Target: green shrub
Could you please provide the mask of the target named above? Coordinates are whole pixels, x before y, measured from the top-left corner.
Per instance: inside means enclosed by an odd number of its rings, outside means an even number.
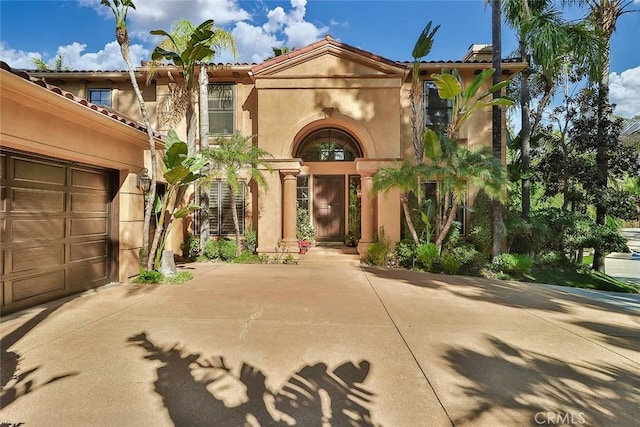
[[[386,265],[390,253],[390,249],[388,245],[382,242],[373,242],[367,249],[367,258],[368,262],[374,265]]]
[[[416,250],[416,254],[417,262],[425,269],[429,271],[432,269],[433,262],[435,261],[438,256],[438,247],[433,243],[423,243],[418,246]]]
[[[296,226],[296,235],[297,239],[302,240],[315,241],[316,237],[316,232],[315,228],[312,224],[309,215],[308,211],[305,209],[297,209]]]
[[[386,237],[385,231],[383,225],[379,229],[377,237],[377,241],[371,244],[367,249],[367,259],[371,264],[376,265],[386,265],[390,258],[391,252],[390,242]]]
[[[253,255],[256,251],[257,247],[257,235],[256,231],[251,228],[246,228],[244,235],[244,249]]]
[[[182,257],[186,259],[196,259],[200,252],[199,239],[191,233],[187,232],[182,243],[181,243],[180,247],[182,251]]]
[[[230,261],[234,259],[238,256],[238,247],[235,241],[229,240],[219,240],[218,243],[219,257],[224,261]]]
[[[193,275],[191,272],[187,271],[180,271],[175,274],[175,275],[168,277],[165,278],[165,283],[178,285],[190,280],[193,279]]]
[[[477,250],[472,246],[468,245],[464,245],[453,248],[451,252],[460,263],[459,274],[479,276],[488,261],[485,255]]]
[[[147,270],[141,267],[139,274],[133,281],[134,283],[155,284],[159,283],[163,283],[165,279],[164,275],[160,272],[155,270]]]
[[[398,265],[407,268],[412,268],[415,266],[416,254],[416,247],[413,241],[408,239],[405,239],[400,241],[396,244],[395,253],[394,253],[396,261]]]
[[[442,245],[443,249],[450,250],[458,243],[460,236],[460,232],[462,225],[459,221],[454,221],[451,226],[444,240]]]
[[[234,263],[249,264],[257,264],[262,263],[262,258],[258,255],[248,251],[243,251],[240,255],[233,260]]]
[[[216,240],[210,240],[208,241],[207,241],[204,247],[203,254],[207,259],[211,260],[219,258],[219,242]]]
[[[492,242],[492,203],[488,196],[483,192],[479,192],[473,205],[474,209],[470,217],[469,230],[469,239],[476,249],[487,256],[491,254]]]
[[[556,251],[545,251],[536,255],[535,260],[535,264],[539,266],[565,266],[568,264],[565,256]]]
[[[439,264],[443,271],[447,274],[457,274],[460,268],[461,264],[460,260],[456,256],[455,254],[449,252],[445,252],[440,255],[438,260]]]
[[[492,267],[495,271],[510,274],[522,275],[530,272],[533,265],[533,258],[527,255],[504,253],[493,259]]]

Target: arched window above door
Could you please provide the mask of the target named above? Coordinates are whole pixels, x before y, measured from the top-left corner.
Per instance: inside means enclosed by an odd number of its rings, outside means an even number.
[[[324,128],[316,131],[307,136],[298,147],[295,157],[301,158],[305,161],[312,162],[335,161],[353,161],[357,158],[362,157],[362,153],[358,144],[353,137],[341,130],[334,128]]]

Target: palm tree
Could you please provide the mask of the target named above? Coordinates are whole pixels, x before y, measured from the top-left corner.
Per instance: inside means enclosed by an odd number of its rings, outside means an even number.
[[[440,25],[435,26],[431,31],[432,21],[429,21],[418,38],[414,46],[412,53],[413,60],[412,71],[412,77],[410,93],[411,101],[411,109],[412,138],[416,164],[422,163],[424,154],[424,146],[422,138],[424,130],[424,104],[423,85],[420,76],[420,65],[421,59],[428,55],[433,45],[433,39]]]
[[[116,21],[115,35],[120,47],[122,56],[127,66],[131,83],[134,89],[148,137],[151,166],[151,183],[149,191],[147,195],[143,227],[143,239],[141,253],[141,264],[146,266],[147,270],[153,270],[153,254],[150,254],[149,241],[149,233],[151,217],[156,193],[157,171],[155,142],[150,120],[142,94],[139,87],[130,57],[129,48],[129,38],[126,23],[128,8],[136,9],[132,0],[113,0],[113,5],[111,0],[101,0],[101,4],[110,8],[114,14]]]
[[[588,51],[596,42],[583,25],[564,22],[559,11],[551,0],[503,0],[502,6],[506,21],[515,30],[518,40],[520,57],[530,65],[520,75],[521,130],[517,140],[521,150],[521,161],[520,174],[522,182],[522,215],[525,220],[529,218],[531,201],[530,192],[530,149],[531,139],[535,134],[542,118],[543,111],[548,105],[571,55],[571,62],[577,65],[583,63]],[[543,84],[543,94],[532,117],[530,109],[530,79],[535,72]]]
[[[436,86],[440,98],[450,100],[452,104],[452,118],[447,128],[446,135],[442,138],[431,129],[426,130],[424,136],[425,155],[432,162],[429,166],[419,165],[421,175],[423,179],[436,179],[441,183],[440,216],[444,221],[436,219],[436,245],[440,248],[448,233],[468,184],[474,185],[485,190],[490,197],[499,201],[502,197],[503,187],[507,182],[507,174],[501,164],[501,158],[494,155],[492,159],[486,150],[471,150],[461,145],[458,141],[459,132],[463,124],[477,111],[487,107],[514,105],[511,100],[498,96],[503,88],[509,84],[508,80],[498,82],[480,93],[480,91],[494,74],[495,70],[486,69],[479,73],[466,88],[459,73],[455,70],[430,75]]]
[[[396,168],[391,167],[381,168],[373,175],[373,181],[372,192],[375,194],[379,192],[388,193],[391,189],[396,188],[401,191],[400,198],[405,219],[413,240],[417,247],[419,241],[415,227],[411,218],[409,207],[409,195],[413,193],[417,194],[420,189],[419,179],[420,175],[420,171],[417,166],[405,161],[400,167]]]
[[[500,160],[494,156],[488,148],[482,148],[473,150],[464,146],[457,140],[446,136],[440,140],[436,137],[430,140],[439,145],[440,155],[433,155],[427,156],[431,161],[430,165],[420,165],[422,176],[426,179],[438,179],[441,196],[440,203],[440,219],[436,221],[436,246],[440,249],[454,221],[459,208],[462,204],[468,190],[468,185],[473,185],[482,190],[492,199],[504,199],[503,187],[508,183],[508,176]]]
[[[206,186],[210,185],[212,179],[217,178],[225,181],[230,191],[230,201],[237,245],[240,249],[240,231],[238,214],[236,204],[236,197],[244,188],[244,184],[241,180],[242,175],[246,175],[251,179],[255,181],[258,186],[267,189],[267,183],[262,172],[264,168],[271,173],[272,169],[265,159],[272,155],[251,142],[252,137],[245,137],[238,132],[229,137],[219,135],[215,136],[215,146],[201,153],[210,160],[213,169],[208,178],[203,181]]]
[[[187,20],[180,20],[174,25],[174,29],[171,34],[163,30],[152,30],[151,35],[161,35],[165,37],[155,48],[151,55],[152,65],[148,78],[153,79],[153,71],[160,60],[166,59],[181,69],[183,76],[183,84],[174,86],[172,94],[168,99],[171,104],[170,106],[163,106],[163,110],[168,111],[176,117],[183,112],[187,122],[187,142],[190,157],[196,152],[196,117],[194,113],[195,99],[195,86],[196,68],[214,57],[217,53],[216,48],[229,47],[235,55],[235,43],[231,35],[222,29],[214,29],[214,20],[208,20],[195,27]],[[203,70],[201,66],[202,83],[208,84],[206,69],[206,64]],[[206,140],[201,134],[202,141]]]
[[[609,160],[606,130],[607,115],[609,114],[609,87],[610,61],[610,41],[615,30],[618,19],[624,14],[636,11],[628,8],[635,1],[631,0],[583,0],[579,1],[571,0],[565,0],[565,3],[579,4],[587,7],[589,11],[585,20],[589,27],[599,38],[601,42],[596,48],[595,54],[591,56],[587,72],[590,83],[595,86],[598,94],[598,100],[596,104],[597,130],[597,141],[596,166],[598,170],[596,187],[603,191],[607,190],[608,182],[608,164]],[[597,197],[596,202],[596,224],[606,225],[606,206],[602,197]],[[596,247],[593,260],[592,269],[599,271],[604,271],[604,262],[605,254]]]
[[[48,65],[43,59],[39,58],[32,58],[32,62],[38,71],[47,71],[51,70],[56,71],[68,71],[69,67],[65,63],[63,54],[58,54],[55,58],[53,68]]]
[[[294,48],[292,49],[286,46],[285,46],[281,48],[277,47],[272,47],[273,55],[266,58],[265,57],[265,61],[272,59],[279,56],[284,55],[296,49]]]
[[[497,84],[502,80],[501,57],[502,53],[501,42],[501,13],[500,0],[492,0],[492,66],[495,71],[493,75],[493,85]],[[499,199],[493,199],[492,204],[492,258],[498,257],[502,250],[502,240],[504,225],[502,215],[502,205]],[[501,161],[503,152],[502,145],[502,111],[499,105],[492,105],[492,152],[495,158]],[[501,95],[497,92],[494,92],[493,97],[496,99]]]
[[[193,106],[194,99],[193,76],[196,67],[199,67],[198,78],[199,132],[200,150],[207,150],[209,146],[208,77],[208,64],[221,51],[225,49],[229,50],[234,58],[238,55],[235,41],[232,35],[223,29],[215,28],[212,20],[210,25],[211,34],[209,38],[201,42],[207,33],[197,34],[204,28],[209,28],[208,24],[203,27],[204,23],[197,28],[189,21],[184,18],[175,22],[171,34],[157,45],[166,51],[180,52],[181,56],[191,56],[190,50],[205,47],[209,54],[199,60],[183,62],[183,71],[185,75],[184,85],[173,85],[171,95],[163,99],[164,103],[159,110],[170,113],[164,120],[175,122],[181,117],[186,116],[187,126],[187,141],[191,143],[191,150],[195,152],[195,118]],[[200,207],[200,246],[201,250],[209,239],[209,226],[208,209],[209,205],[208,192],[204,190],[199,193]],[[205,166],[202,172],[206,175],[209,166]]]

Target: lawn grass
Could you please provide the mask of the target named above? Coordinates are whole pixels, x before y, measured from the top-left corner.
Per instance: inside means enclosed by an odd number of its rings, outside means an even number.
[[[525,275],[525,280],[538,283],[599,290],[627,293],[638,293],[639,291],[637,287],[630,283],[614,278],[603,273],[592,271],[583,273],[572,269],[546,268],[544,269],[535,269],[530,273]]]

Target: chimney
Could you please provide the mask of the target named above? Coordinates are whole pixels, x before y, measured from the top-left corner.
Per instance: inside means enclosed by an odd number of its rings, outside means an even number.
[[[492,61],[492,44],[472,44],[465,55],[462,60],[465,62],[472,61]]]

